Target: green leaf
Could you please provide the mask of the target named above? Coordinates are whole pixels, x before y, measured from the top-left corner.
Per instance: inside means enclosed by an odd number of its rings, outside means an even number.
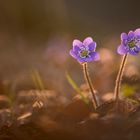
[[[89,99],[88,101],[87,97],[85,97],[85,96],[81,90],[80,89],[75,82],[71,77],[67,71],[66,73],[66,77],[69,83],[73,88],[81,97],[82,100],[87,104],[89,104]]]

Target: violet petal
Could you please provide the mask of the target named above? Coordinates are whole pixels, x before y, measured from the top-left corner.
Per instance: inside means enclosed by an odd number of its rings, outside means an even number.
[[[125,33],[121,33],[121,40],[126,40],[128,37],[129,36]]]
[[[140,36],[140,28],[139,28],[134,31],[134,32],[136,36]]]
[[[87,46],[93,42],[93,39],[90,37],[86,37],[88,38],[84,39],[83,44],[85,46]]]
[[[83,63],[83,62],[87,62],[85,58],[78,57],[76,58],[78,62]]]
[[[117,52],[121,55],[123,55],[127,53],[127,49],[126,51],[125,46],[121,45],[120,45],[117,50]]]
[[[91,51],[95,51],[96,47],[96,42],[93,41],[93,42],[88,45],[88,50]]]
[[[72,50],[70,50],[70,54],[73,58],[77,59],[77,54]]]
[[[96,61],[100,60],[100,56],[99,53],[95,52],[91,52],[93,53],[90,53],[90,55],[92,59],[92,60]]]
[[[75,46],[82,47],[83,46],[82,42],[76,39],[73,41],[73,48]]]
[[[130,54],[136,56],[134,55],[138,55],[139,51],[137,50],[138,51],[129,50],[129,52]]]
[[[134,37],[135,35],[133,31],[130,31],[128,34],[128,36],[130,39]]]
[[[80,51],[80,47],[76,45],[74,46],[73,47],[73,51],[76,52]]]

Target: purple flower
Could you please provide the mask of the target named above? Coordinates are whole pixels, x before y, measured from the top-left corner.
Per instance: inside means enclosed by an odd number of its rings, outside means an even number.
[[[96,45],[96,41],[95,43],[91,37],[87,37],[82,43],[80,40],[75,39],[73,42],[73,47],[70,51],[70,55],[74,58],[77,59],[78,62],[82,63],[87,62],[96,61],[100,59],[99,55],[96,51],[95,53]]]
[[[130,53],[132,55],[137,55],[139,53],[140,49],[140,28],[138,29],[137,29],[134,31],[130,31],[128,34],[124,33],[121,34],[121,45],[118,47],[117,52],[122,55],[127,54],[125,53]]]

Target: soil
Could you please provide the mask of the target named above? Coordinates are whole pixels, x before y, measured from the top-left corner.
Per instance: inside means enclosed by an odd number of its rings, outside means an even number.
[[[86,104],[80,99],[74,99],[70,101],[66,101],[67,103],[62,102],[62,97],[56,98],[57,95],[53,95],[55,96],[43,101],[44,100],[39,100],[27,102],[27,99],[24,99],[24,102],[17,98],[17,102],[13,106],[9,108],[5,107],[6,108],[1,108],[0,113],[0,140],[74,140],[78,139],[83,140],[116,140],[120,139],[125,140],[139,140],[140,138],[139,129],[140,131],[140,121],[139,117],[140,113],[140,106],[132,103],[124,99],[120,100],[116,103],[114,100],[110,100],[103,103],[95,110],[93,108],[92,103]],[[50,91],[44,91],[44,93],[49,94]]]

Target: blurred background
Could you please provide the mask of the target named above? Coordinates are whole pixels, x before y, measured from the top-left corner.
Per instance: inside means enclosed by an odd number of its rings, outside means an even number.
[[[76,38],[82,40],[89,35],[98,43],[97,51],[99,51],[101,56],[101,61],[89,64],[91,77],[94,85],[100,93],[109,93],[113,91],[116,75],[118,70],[121,57],[116,53],[116,49],[120,42],[120,33],[135,29],[140,27],[140,20],[139,16],[140,0],[72,0],[7,0],[3,1],[1,0],[0,3],[0,85],[10,85],[15,91],[36,88],[34,81],[34,77],[39,77],[44,84],[46,89],[52,89],[67,96],[71,96],[71,93],[74,92],[72,88],[67,81],[65,73],[67,71],[71,76],[78,86],[82,85],[84,82],[81,66],[68,54],[72,46],[72,41]],[[140,56],[136,57],[131,57],[130,55],[126,72],[125,70],[126,82],[132,84],[139,81],[139,73],[140,65],[138,60]]]

